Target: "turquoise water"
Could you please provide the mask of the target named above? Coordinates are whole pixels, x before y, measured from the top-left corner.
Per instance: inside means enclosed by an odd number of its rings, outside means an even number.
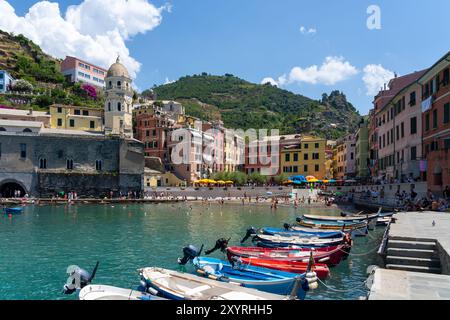
[[[4,215],[0,216],[0,299],[77,299],[76,295],[65,296],[60,293],[67,278],[66,271],[67,265],[76,264],[90,272],[97,260],[101,262],[93,283],[113,285],[120,287],[136,287],[139,282],[137,271],[139,267],[158,266],[178,270],[177,258],[182,255],[181,248],[189,244],[193,244],[199,247],[205,243],[205,249],[211,248],[219,237],[231,237],[230,245],[237,245],[249,226],[259,227],[268,226],[279,227],[285,222],[295,222],[295,217],[303,213],[336,214],[341,211],[337,209],[297,208],[299,209],[281,207],[273,213],[268,206],[254,206],[206,204],[187,205],[179,204],[45,206],[29,206],[24,208],[24,213],[10,218]],[[318,289],[309,292],[308,299],[354,299],[367,294],[362,282],[366,279],[366,267],[372,264],[377,264],[378,258],[375,248],[379,245],[383,232],[383,227],[369,233],[369,237],[356,239],[352,252],[357,254],[372,251],[368,254],[351,256],[338,266],[331,269],[331,278],[325,281],[326,285],[345,292],[331,290],[322,285]],[[217,252],[213,256],[225,258],[222,253]]]

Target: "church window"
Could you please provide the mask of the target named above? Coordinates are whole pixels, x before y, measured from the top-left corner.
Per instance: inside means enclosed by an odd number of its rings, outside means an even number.
[[[118,111],[121,111],[121,104],[122,103],[118,102]]]

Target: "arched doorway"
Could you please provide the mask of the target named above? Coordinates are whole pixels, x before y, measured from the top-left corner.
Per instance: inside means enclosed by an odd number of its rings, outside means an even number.
[[[15,194],[15,191],[19,190],[20,192],[20,196],[22,197],[26,194],[26,190],[25,189],[19,182],[9,180],[11,181],[5,181],[0,183],[0,193],[1,197],[9,198],[13,198]]]

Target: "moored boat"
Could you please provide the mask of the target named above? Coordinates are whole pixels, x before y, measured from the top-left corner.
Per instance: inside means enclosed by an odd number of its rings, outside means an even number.
[[[278,270],[293,273],[298,273],[302,274],[307,272],[308,266],[308,262],[296,261],[281,261],[269,259],[261,259],[252,257],[248,258],[241,257],[242,262],[256,266]],[[329,267],[325,264],[314,264],[312,269],[317,275],[318,279],[324,279],[328,277],[330,273]]]
[[[204,257],[195,257],[192,264],[195,266],[197,273],[208,278],[224,282],[233,283],[245,287],[278,294],[289,294],[296,280],[297,274],[261,267],[240,263],[240,259],[236,261],[230,260],[230,262],[214,258]],[[305,295],[305,291],[301,290],[297,294],[299,298],[303,299]]]
[[[311,251],[315,263],[323,263],[329,266],[334,266],[339,264],[343,258],[347,256],[351,248],[349,244],[342,244],[342,245],[319,248],[272,248],[250,247],[227,247],[227,256],[229,260],[234,256],[245,258],[256,258],[281,261],[292,261],[309,262]]]
[[[3,210],[5,214],[19,214],[23,212],[23,208],[19,207],[15,207],[13,208],[4,208],[4,210]]]
[[[342,231],[332,231],[316,232],[312,230],[308,231],[302,230],[296,230],[290,227],[284,229],[280,228],[276,228],[266,227],[261,229],[261,234],[272,235],[291,236],[310,237],[314,237],[326,239],[327,238],[333,238],[343,236]]]
[[[369,214],[364,214],[364,215],[360,213],[356,215],[344,216],[329,216],[317,215],[303,214],[303,218],[311,220],[320,221],[332,221],[346,223],[351,222],[355,223],[360,222],[373,220],[378,218],[380,214],[381,210],[381,207],[377,213]]]
[[[297,221],[300,226],[312,228],[317,229],[317,228],[321,229],[330,230],[340,230],[344,232],[357,231],[363,231],[354,233],[363,235],[367,229],[367,221],[359,222],[349,222],[327,221],[323,221],[307,219],[298,219]]]
[[[284,300],[289,299],[285,296],[261,291],[255,289],[242,287],[234,284],[218,281],[186,273],[182,273],[166,269],[154,267],[140,269],[139,271],[142,278],[150,287],[157,291],[159,295],[165,298],[177,300]]]
[[[335,246],[343,243],[344,237],[329,238],[325,239],[315,238],[304,238],[297,236],[285,236],[271,235],[267,235],[257,234],[254,239],[258,244],[264,244],[266,243],[275,245],[278,247],[287,247],[291,246],[308,247],[318,247]]]

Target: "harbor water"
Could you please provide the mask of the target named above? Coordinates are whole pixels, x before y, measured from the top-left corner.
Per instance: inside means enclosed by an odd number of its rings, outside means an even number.
[[[100,264],[93,283],[110,285],[127,288],[135,288],[139,283],[137,268],[155,266],[178,270],[177,258],[182,256],[182,248],[190,243],[198,247],[204,244],[206,249],[212,248],[219,237],[231,238],[230,245],[238,245],[248,227],[281,227],[285,222],[294,223],[296,217],[304,213],[328,215],[338,215],[341,210],[336,208],[280,207],[276,210],[271,210],[269,205],[207,204],[174,203],[170,204],[147,204],[125,205],[120,204],[53,206],[26,206],[22,214],[9,217],[2,214],[0,224],[0,299],[77,299],[77,295],[65,296],[61,292],[67,277],[66,268],[73,263],[91,272],[97,260]],[[308,293],[307,299],[357,299],[368,292],[363,283],[367,277],[366,270],[368,266],[380,262],[376,252],[385,228],[379,227],[366,237],[356,238],[349,258],[336,267],[331,268],[331,276],[319,288]],[[223,253],[215,252],[212,256],[226,259]],[[187,272],[193,272],[192,267],[186,266]]]

